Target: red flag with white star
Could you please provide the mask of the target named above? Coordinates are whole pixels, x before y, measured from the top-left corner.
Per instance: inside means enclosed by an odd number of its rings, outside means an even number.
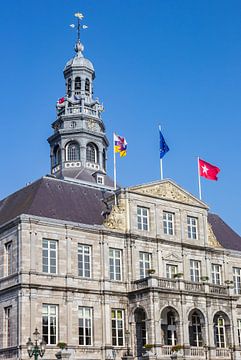
[[[199,166],[200,176],[202,176],[206,178],[206,179],[213,180],[218,180],[217,175],[220,171],[221,170],[217,167],[201,159],[199,159]]]

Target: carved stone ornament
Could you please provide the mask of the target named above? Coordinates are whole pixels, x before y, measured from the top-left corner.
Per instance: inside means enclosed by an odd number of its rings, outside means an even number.
[[[166,182],[166,183],[159,184],[145,187],[137,189],[133,189],[135,193],[136,192],[144,194],[149,194],[153,196],[155,196],[159,198],[177,201],[183,203],[194,205],[200,204],[197,200],[193,198],[189,195],[182,191],[177,187],[171,183],[170,182]]]
[[[104,222],[104,226],[110,229],[125,231],[126,229],[126,209],[124,200],[121,200],[118,205],[113,205],[111,212],[107,218]]]
[[[210,223],[208,223],[208,244],[210,247],[214,247],[218,248],[222,247],[220,243],[218,241],[212,229],[212,227]]]
[[[97,125],[95,120],[91,119],[89,121],[88,119],[87,125],[88,129],[92,131],[97,129]]]

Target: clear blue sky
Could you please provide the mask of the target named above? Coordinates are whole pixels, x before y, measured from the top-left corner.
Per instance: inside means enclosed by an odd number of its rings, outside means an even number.
[[[172,179],[187,190],[197,196],[198,192],[196,156],[198,156],[222,168],[218,182],[202,180],[203,198],[213,212],[217,213],[241,235],[241,135],[241,0],[80,0],[13,0],[2,2],[0,27],[1,41],[1,139],[0,143],[1,159],[0,199],[49,172],[49,147],[46,139],[52,132],[50,124],[55,120],[55,104],[58,97],[64,96],[64,82],[62,71],[66,61],[74,55],[73,48],[76,33],[68,26],[73,22],[73,13],[80,10],[85,16],[85,22],[89,27],[81,37],[85,47],[85,56],[93,62],[96,70],[95,93],[104,103],[105,109],[103,116],[111,145],[113,131],[125,136],[128,142],[128,156],[118,160],[118,181],[124,186],[143,183],[159,179],[158,124],[162,126],[170,151],[164,158],[164,176]],[[112,175],[112,147],[110,145],[108,170]]]

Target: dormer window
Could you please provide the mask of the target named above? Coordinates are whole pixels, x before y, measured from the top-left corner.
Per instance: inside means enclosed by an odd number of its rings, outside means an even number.
[[[104,180],[103,176],[97,175],[97,184],[103,185],[104,184]]]
[[[80,159],[80,148],[78,143],[76,142],[72,142],[67,145],[67,161],[79,161]]]
[[[72,82],[71,78],[69,78],[67,84],[67,93],[68,97],[71,97],[72,89]]]
[[[93,143],[89,143],[86,148],[86,161],[89,162],[94,163],[98,163],[98,151],[97,147]]]
[[[90,82],[88,78],[85,80],[85,91],[88,95],[90,92]]]
[[[81,81],[80,77],[76,77],[75,80],[75,90],[81,90]]]

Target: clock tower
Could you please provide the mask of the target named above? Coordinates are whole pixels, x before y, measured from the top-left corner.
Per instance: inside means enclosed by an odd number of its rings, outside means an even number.
[[[105,127],[101,117],[103,106],[99,101],[93,97],[93,82],[95,78],[95,73],[93,65],[83,54],[84,48],[79,38],[80,22],[78,17],[78,36],[75,48],[76,55],[67,62],[63,71],[65,80],[65,96],[58,100],[56,106],[57,116],[52,125],[54,133],[48,139],[50,146],[51,170],[51,174],[63,179],[73,179],[105,185],[106,175],[106,171],[107,149],[109,144],[105,134]]]

